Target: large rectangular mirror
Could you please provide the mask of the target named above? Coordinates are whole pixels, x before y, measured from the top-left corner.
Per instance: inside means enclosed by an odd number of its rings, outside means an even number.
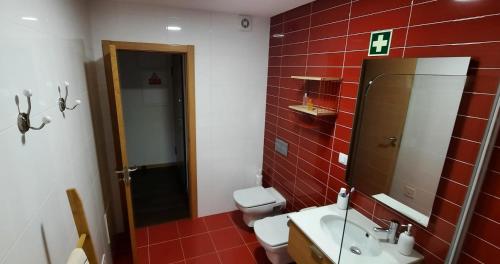
[[[469,57],[446,58],[378,59],[364,61],[358,95],[358,102],[347,171],[348,180],[351,186],[423,225],[427,227],[453,130],[466,79],[466,75],[470,61]]]

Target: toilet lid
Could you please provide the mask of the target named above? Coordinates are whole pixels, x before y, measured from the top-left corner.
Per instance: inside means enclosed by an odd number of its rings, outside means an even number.
[[[259,187],[254,187],[235,191],[233,195],[235,200],[240,206],[245,207],[254,207],[269,204],[276,202],[275,198],[267,191],[261,186],[257,186]]]
[[[263,242],[271,247],[275,247],[289,243],[288,241],[289,228],[287,224],[288,220],[287,214],[283,214],[277,216],[269,217],[259,220],[254,223],[254,230],[257,237]]]

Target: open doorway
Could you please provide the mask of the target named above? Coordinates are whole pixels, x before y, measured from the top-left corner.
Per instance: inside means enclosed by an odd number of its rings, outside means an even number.
[[[136,232],[138,228],[154,225],[188,217],[197,218],[196,153],[194,82],[194,47],[189,45],[175,45],[106,41],[102,41],[112,120],[116,162],[117,181],[120,187],[123,216],[128,231],[117,239],[116,247],[112,245],[113,251],[130,252],[132,263],[137,263],[137,249]]]
[[[120,77],[122,105],[127,146],[126,150],[130,167],[138,169],[131,174],[132,180],[132,198],[134,210],[135,226],[140,227],[149,226],[175,220],[189,217],[188,187],[185,151],[185,135],[183,55],[174,53],[119,50],[117,54]]]

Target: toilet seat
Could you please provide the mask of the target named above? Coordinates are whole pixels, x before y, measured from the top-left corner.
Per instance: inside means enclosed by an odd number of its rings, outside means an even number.
[[[288,241],[289,228],[287,224],[288,220],[288,213],[280,215],[269,217],[259,220],[255,222],[254,227],[255,233],[259,240],[270,248],[274,248],[289,244]]]
[[[235,202],[242,207],[249,208],[266,205],[275,203],[276,201],[275,197],[273,196],[261,186],[260,186],[250,188],[238,190],[233,193],[233,195]]]
[[[255,221],[281,212],[281,211],[286,205],[286,200],[277,190],[272,187],[264,188],[261,186],[237,190],[233,194],[233,198],[237,208],[243,213],[243,220],[248,227],[253,227]]]

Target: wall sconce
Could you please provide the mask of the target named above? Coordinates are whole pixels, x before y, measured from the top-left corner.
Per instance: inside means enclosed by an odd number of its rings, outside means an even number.
[[[42,119],[42,124],[38,127],[32,127],[31,124],[30,120],[31,104],[31,98],[32,94],[31,90],[24,90],[23,93],[27,98],[28,105],[28,109],[27,112],[21,112],[20,110],[19,101],[19,97],[17,94],[15,97],[15,102],[17,106],[18,112],[17,124],[18,126],[19,131],[24,135],[25,133],[31,129],[35,130],[39,130],[43,128],[45,125],[50,123],[52,119],[48,116],[44,116]]]
[[[61,94],[61,89],[59,85],[58,87],[59,97],[58,101],[59,109],[63,115],[64,118],[65,116],[65,110],[74,110],[80,103],[81,105],[81,100],[75,100],[75,105],[71,107],[69,107],[67,106],[67,102],[68,92],[69,82],[66,81],[64,84],[65,84],[65,94],[64,99]]]

